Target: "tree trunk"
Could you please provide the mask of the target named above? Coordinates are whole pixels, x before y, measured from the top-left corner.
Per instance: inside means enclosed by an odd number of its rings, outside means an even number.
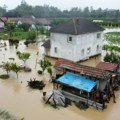
[[[18,80],[18,73],[16,71],[17,78]]]

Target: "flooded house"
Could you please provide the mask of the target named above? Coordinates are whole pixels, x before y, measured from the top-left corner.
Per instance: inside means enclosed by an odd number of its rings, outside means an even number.
[[[45,49],[45,55],[57,58],[62,58],[70,60],[75,62],[87,59],[90,59],[88,58],[96,55],[101,54],[102,50],[103,32],[104,29],[99,26],[96,24],[88,20],[81,18],[79,19],[72,19],[66,22],[55,27],[51,28],[51,32],[50,41],[45,41],[48,42],[43,44],[43,45]],[[49,45],[49,49],[48,47]]]
[[[77,102],[81,102],[79,101],[85,102],[90,106],[91,106],[97,109],[103,110],[105,107],[105,103],[110,101],[111,97],[113,97],[113,101],[115,102],[115,98],[114,89],[112,89],[112,85],[110,81],[112,78],[112,74],[109,72],[105,70],[94,67],[93,67],[82,65],[79,64],[68,60],[62,59],[58,59],[58,60],[54,66],[58,74],[59,73],[61,74],[57,75],[56,74],[56,78],[55,82],[57,83],[57,87],[59,90],[59,86],[65,96],[70,99]]]

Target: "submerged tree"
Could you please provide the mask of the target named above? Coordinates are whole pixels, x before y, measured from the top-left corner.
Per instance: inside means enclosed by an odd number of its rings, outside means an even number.
[[[10,66],[12,71],[16,73],[17,77],[18,80],[18,73],[21,69],[20,70],[20,66],[19,66],[15,63],[11,63],[11,65]]]
[[[19,59],[23,61],[24,63],[24,67],[26,62],[29,58],[30,56],[30,53],[25,52],[21,53],[22,52],[18,51],[16,53]]]
[[[52,68],[48,67],[47,70],[47,71],[50,75],[51,77],[52,75]]]
[[[52,66],[51,62],[47,60],[44,58],[44,60],[40,60],[38,63],[42,69],[43,74],[45,70]],[[50,71],[50,70],[49,69],[49,71]]]
[[[10,63],[8,62],[2,62],[2,66],[1,64],[0,67],[1,67],[7,72],[7,76],[8,74],[11,70]]]

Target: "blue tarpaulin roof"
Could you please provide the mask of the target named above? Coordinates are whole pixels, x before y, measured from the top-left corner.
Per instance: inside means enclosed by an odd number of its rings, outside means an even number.
[[[57,79],[58,82],[68,85],[75,88],[89,92],[91,92],[91,91],[96,84],[97,83],[93,81],[82,77],[78,75],[71,73],[65,73],[64,75]]]

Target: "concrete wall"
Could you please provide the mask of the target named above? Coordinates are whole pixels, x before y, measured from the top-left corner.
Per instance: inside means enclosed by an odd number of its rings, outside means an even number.
[[[51,33],[51,44],[50,55],[53,57],[64,58],[69,60],[76,61],[82,60],[94,55],[99,54],[102,52],[102,40],[103,34],[101,34],[101,38],[97,38],[97,32],[95,33],[86,34],[78,35],[73,35],[63,34],[55,33]],[[72,41],[68,41],[69,37],[72,37]],[[88,49],[90,49],[90,51],[88,54]],[[98,45],[99,49],[97,49],[97,47]],[[84,50],[84,55],[83,53]],[[99,31],[98,33],[100,33]]]

